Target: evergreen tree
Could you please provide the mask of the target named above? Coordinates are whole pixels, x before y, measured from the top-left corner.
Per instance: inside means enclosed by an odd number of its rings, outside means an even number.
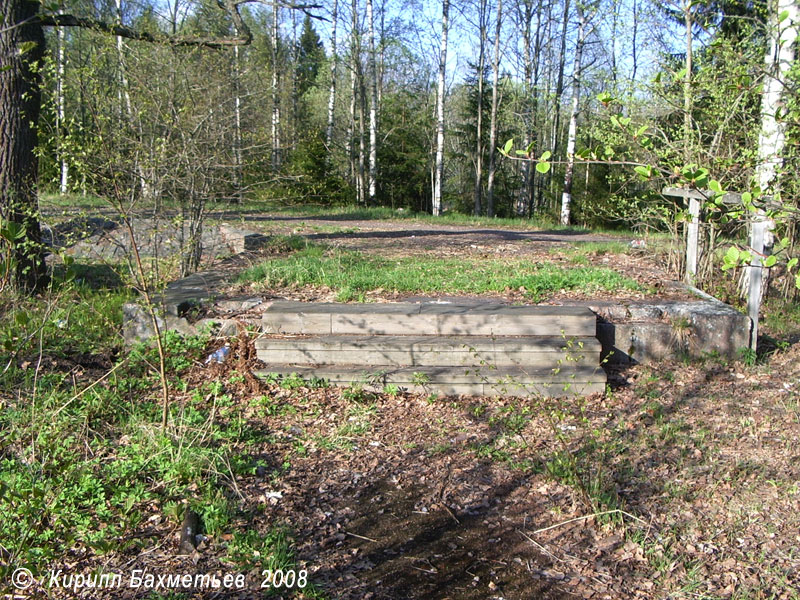
[[[307,14],[303,23],[303,29],[298,44],[296,73],[297,79],[297,93],[300,98],[312,87],[316,84],[318,74],[325,61],[325,54],[322,42],[311,21]]]

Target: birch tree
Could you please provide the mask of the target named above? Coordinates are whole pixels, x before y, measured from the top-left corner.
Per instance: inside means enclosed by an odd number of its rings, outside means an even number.
[[[336,97],[336,88],[337,66],[338,59],[337,52],[337,34],[338,0],[333,0],[331,32],[331,53],[330,76],[330,82],[328,104],[328,110],[326,132],[326,146],[330,152],[332,148],[333,131],[334,123],[334,113]]]
[[[495,27],[493,69],[492,94],[490,120],[489,161],[488,167],[487,190],[487,216],[493,217],[495,212],[494,201],[494,188],[496,168],[497,124],[499,101],[499,88],[500,52],[500,41],[502,25],[502,0],[498,0]]]
[[[765,79],[763,85],[761,112],[761,123],[758,144],[758,164],[756,170],[756,180],[759,188],[774,198],[780,198],[780,171],[782,166],[786,132],[786,123],[781,114],[784,109],[788,75],[796,58],[796,46],[800,21],[800,7],[797,0],[772,0],[769,5],[768,30],[769,41],[765,57]],[[748,309],[753,325],[751,336],[751,349],[755,350],[757,345],[759,309],[767,281],[767,274],[762,267],[762,257],[769,253],[773,244],[775,221],[759,208],[753,216],[750,227],[750,246],[753,251],[750,264],[744,272],[742,282],[743,291],[748,294]]]
[[[270,35],[271,47],[272,77],[271,82],[271,93],[272,115],[271,123],[272,145],[272,152],[271,159],[273,171],[277,171],[280,166],[280,129],[281,121],[279,91],[278,87],[279,83],[278,68],[278,51],[279,5],[278,0],[273,0],[272,9],[271,36]]]
[[[69,164],[65,155],[64,142],[66,112],[65,85],[66,62],[65,51],[66,36],[64,28],[58,27],[56,30],[57,38],[56,61],[56,130],[58,138],[58,156],[60,168],[59,181],[59,189],[61,194],[67,194],[69,186]]]
[[[377,120],[378,102],[377,81],[378,77],[376,64],[374,16],[373,11],[373,0],[366,0],[366,7],[368,26],[368,72],[370,93],[369,116],[369,154],[368,177],[368,191],[367,202],[370,206],[375,203],[377,191],[377,135],[378,125]]]
[[[571,85],[572,89],[569,126],[568,131],[566,153],[566,165],[561,205],[560,221],[561,225],[569,225],[572,195],[572,187],[574,172],[575,151],[577,132],[577,120],[579,109],[583,53],[587,35],[588,20],[586,7],[579,1],[577,5],[578,28]]]
[[[436,112],[436,144],[432,206],[432,212],[436,217],[442,213],[442,192],[444,169],[444,153],[445,131],[444,113],[446,64],[447,50],[448,26],[449,0],[442,0],[442,15],[441,38],[439,58]]]
[[[473,213],[477,216],[481,214],[482,206],[483,162],[484,149],[483,144],[483,108],[485,61],[485,49],[487,38],[487,15],[488,11],[487,0],[478,0],[478,47],[477,80],[476,127],[476,143],[474,167]]]

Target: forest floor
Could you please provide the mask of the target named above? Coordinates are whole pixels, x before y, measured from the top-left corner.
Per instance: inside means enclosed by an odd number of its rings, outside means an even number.
[[[75,573],[147,571],[152,574],[245,573],[245,589],[113,589],[71,590],[34,586],[19,598],[251,598],[515,600],[570,598],[800,599],[800,348],[796,327],[767,328],[775,339],[769,352],[742,362],[718,359],[671,361],[610,371],[608,393],[570,402],[535,398],[441,398],[386,389],[382,393],[314,386],[290,379],[272,383],[255,380],[252,340],[242,333],[226,363],[205,366],[201,359],[222,342],[208,339],[198,347],[173,347],[186,360],[171,373],[174,427],[162,451],[152,449],[152,427],[139,423],[108,426],[97,420],[104,409],[77,395],[64,413],[64,399],[54,402],[53,424],[74,410],[67,422],[81,473],[127,465],[140,443],[150,453],[137,478],[148,490],[131,501],[137,517],[118,539],[89,543],[85,531],[48,562],[50,567]],[[271,234],[305,234],[323,243],[383,256],[516,257],[565,265],[601,265],[633,274],[651,293],[683,297],[664,283],[670,279],[662,256],[628,249],[629,238],[594,234],[272,215],[255,219]],[[71,378],[70,391],[90,385],[107,406],[118,393],[123,413],[136,411],[115,376],[102,378],[113,366],[106,350],[48,352],[45,336],[44,354],[21,354],[14,363],[21,376],[35,369],[40,382]],[[197,446],[209,459],[179,495],[174,478],[152,470],[160,455],[178,464]],[[196,505],[207,528],[196,553],[179,556],[180,500]],[[307,570],[309,587],[271,588],[264,570]],[[273,294],[315,300],[332,299],[330,289],[290,286]],[[132,388],[136,404],[159,403],[153,377]],[[2,392],[0,407],[14,414],[23,397]],[[93,534],[106,528],[108,500],[97,513]],[[25,454],[21,440],[1,452],[6,459]],[[509,301],[524,299],[518,289],[496,294]],[[382,291],[372,297],[389,300],[404,296]],[[58,517],[36,527],[65,527]],[[0,565],[9,542],[0,536]],[[37,409],[46,415],[46,400]]]

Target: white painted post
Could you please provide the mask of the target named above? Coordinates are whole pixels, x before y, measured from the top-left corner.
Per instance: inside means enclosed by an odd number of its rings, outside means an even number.
[[[699,221],[701,205],[701,200],[707,197],[712,192],[672,187],[665,187],[662,191],[662,195],[681,198],[689,201],[689,206],[690,220],[688,224],[687,231],[686,251],[685,255],[686,261],[686,267],[684,279],[689,285],[694,285],[697,272],[697,266],[699,235]]]
[[[762,283],[763,273],[761,256],[763,255],[765,247],[765,235],[771,224],[763,216],[757,215],[751,225],[750,234],[750,244],[752,251],[752,259],[749,267],[748,314],[752,322],[750,345],[750,350],[757,351],[757,346],[759,315],[762,296]]]
[[[699,230],[700,202],[698,198],[689,197],[689,211],[691,219],[688,225],[686,253],[686,268],[685,279],[687,283],[694,284],[696,279],[697,269]]]

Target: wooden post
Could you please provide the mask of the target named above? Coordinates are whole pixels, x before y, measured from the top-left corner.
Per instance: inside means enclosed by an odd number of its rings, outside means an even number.
[[[687,283],[694,284],[696,279],[697,271],[699,233],[700,200],[691,196],[689,199],[689,211],[691,219],[688,225],[686,255],[686,268],[685,279]]]
[[[701,205],[701,201],[713,193],[708,191],[671,187],[665,187],[662,191],[662,195],[681,198],[689,201],[689,212],[691,217],[687,229],[687,237],[685,258],[686,260],[686,268],[684,276],[684,280],[689,284],[694,285],[697,271],[698,248],[699,236],[699,221]]]
[[[750,234],[750,245],[752,252],[752,257],[748,272],[749,279],[748,296],[748,314],[752,323],[750,345],[750,350],[757,351],[757,346],[759,315],[762,296],[762,287],[763,271],[761,258],[765,249],[765,236],[770,224],[763,216],[757,215],[751,225]]]

